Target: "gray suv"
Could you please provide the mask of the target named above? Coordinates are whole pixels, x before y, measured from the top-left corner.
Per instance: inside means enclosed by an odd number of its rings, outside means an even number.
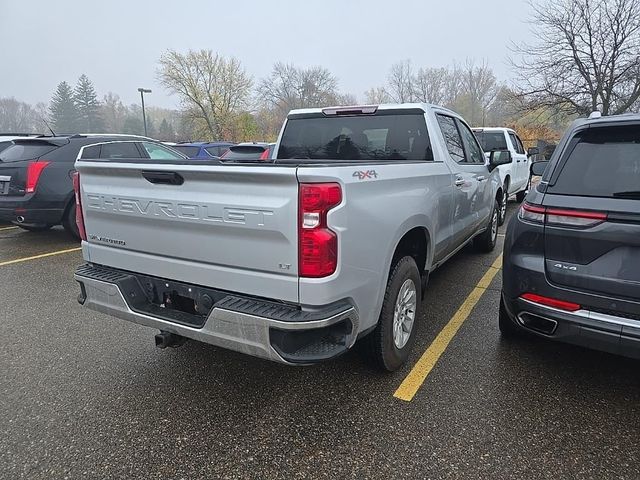
[[[640,114],[577,120],[567,132],[549,162],[540,162],[532,165],[532,174],[542,174],[542,181],[528,195],[517,216],[513,218],[508,227],[504,251],[503,285],[499,323],[503,335],[527,332],[540,336],[633,357],[640,358]]]

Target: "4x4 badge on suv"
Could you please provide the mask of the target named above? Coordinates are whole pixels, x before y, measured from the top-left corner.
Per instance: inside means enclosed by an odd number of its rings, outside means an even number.
[[[561,264],[562,263],[557,263],[553,265],[556,268],[562,269],[564,270],[577,271],[577,267],[576,266]]]

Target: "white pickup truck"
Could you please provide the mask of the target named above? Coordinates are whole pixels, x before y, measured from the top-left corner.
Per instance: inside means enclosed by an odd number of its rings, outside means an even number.
[[[456,114],[443,108],[422,104],[300,109],[288,114],[271,160],[235,161],[155,161],[94,158],[95,149],[85,148],[78,156],[75,179],[78,219],[85,263],[74,274],[81,287],[79,302],[92,309],[160,330],[155,340],[159,347],[176,346],[189,338],[287,364],[308,364],[337,357],[361,339],[374,365],[394,371],[405,362],[413,345],[428,275],[469,242],[484,252],[495,248],[502,187],[494,167],[510,160],[507,152],[494,152],[487,167],[482,149],[468,125]]]
[[[525,151],[523,143],[515,131],[509,128],[494,127],[488,128],[474,128],[473,130],[484,150],[488,159],[492,151],[509,151],[511,155],[511,161],[497,168],[503,188],[504,198],[501,205],[499,224],[501,225],[505,222],[508,198],[514,194],[517,202],[523,202],[529,187],[530,157],[538,151],[534,148],[529,152]]]

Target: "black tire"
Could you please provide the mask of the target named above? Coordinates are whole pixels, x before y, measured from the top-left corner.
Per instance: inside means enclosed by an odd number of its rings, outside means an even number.
[[[503,185],[503,197],[500,202],[500,206],[498,222],[498,226],[502,226],[505,222],[506,218],[507,207],[508,201],[508,184]]]
[[[414,259],[408,255],[398,260],[392,267],[386,289],[381,313],[375,330],[362,339],[362,351],[370,363],[376,368],[383,371],[394,371],[401,367],[407,360],[416,338],[417,325],[420,319],[421,303],[421,297],[420,293],[421,283],[420,274]],[[415,308],[412,327],[409,331],[408,341],[399,349],[394,340],[394,314],[397,300],[402,287],[408,280],[412,280],[415,291]]]
[[[76,206],[73,202],[67,209],[64,216],[62,224],[67,233],[77,240],[80,240],[80,236],[76,221]]]
[[[516,193],[516,201],[519,203],[523,202],[527,194],[527,190],[523,190],[521,191]]]
[[[485,252],[490,252],[494,250],[497,242],[498,224],[499,210],[500,206],[497,200],[495,200],[493,209],[489,218],[489,223],[486,230],[474,238],[474,246],[478,251]]]
[[[29,225],[31,226],[23,225],[18,225],[18,227],[24,230],[32,232],[41,232],[46,231],[52,228],[54,226],[52,225]]]
[[[521,337],[525,334],[510,318],[505,306],[501,295],[499,310],[499,327],[502,337],[509,338],[514,338]]]

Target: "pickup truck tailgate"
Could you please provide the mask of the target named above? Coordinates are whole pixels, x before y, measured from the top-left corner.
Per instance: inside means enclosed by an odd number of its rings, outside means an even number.
[[[79,161],[75,164],[81,179],[81,197],[88,240],[82,244],[86,261],[158,277],[242,293],[254,294],[259,292],[266,297],[292,302],[298,302],[297,217],[298,186],[295,167],[242,166],[199,164],[152,164]]]

